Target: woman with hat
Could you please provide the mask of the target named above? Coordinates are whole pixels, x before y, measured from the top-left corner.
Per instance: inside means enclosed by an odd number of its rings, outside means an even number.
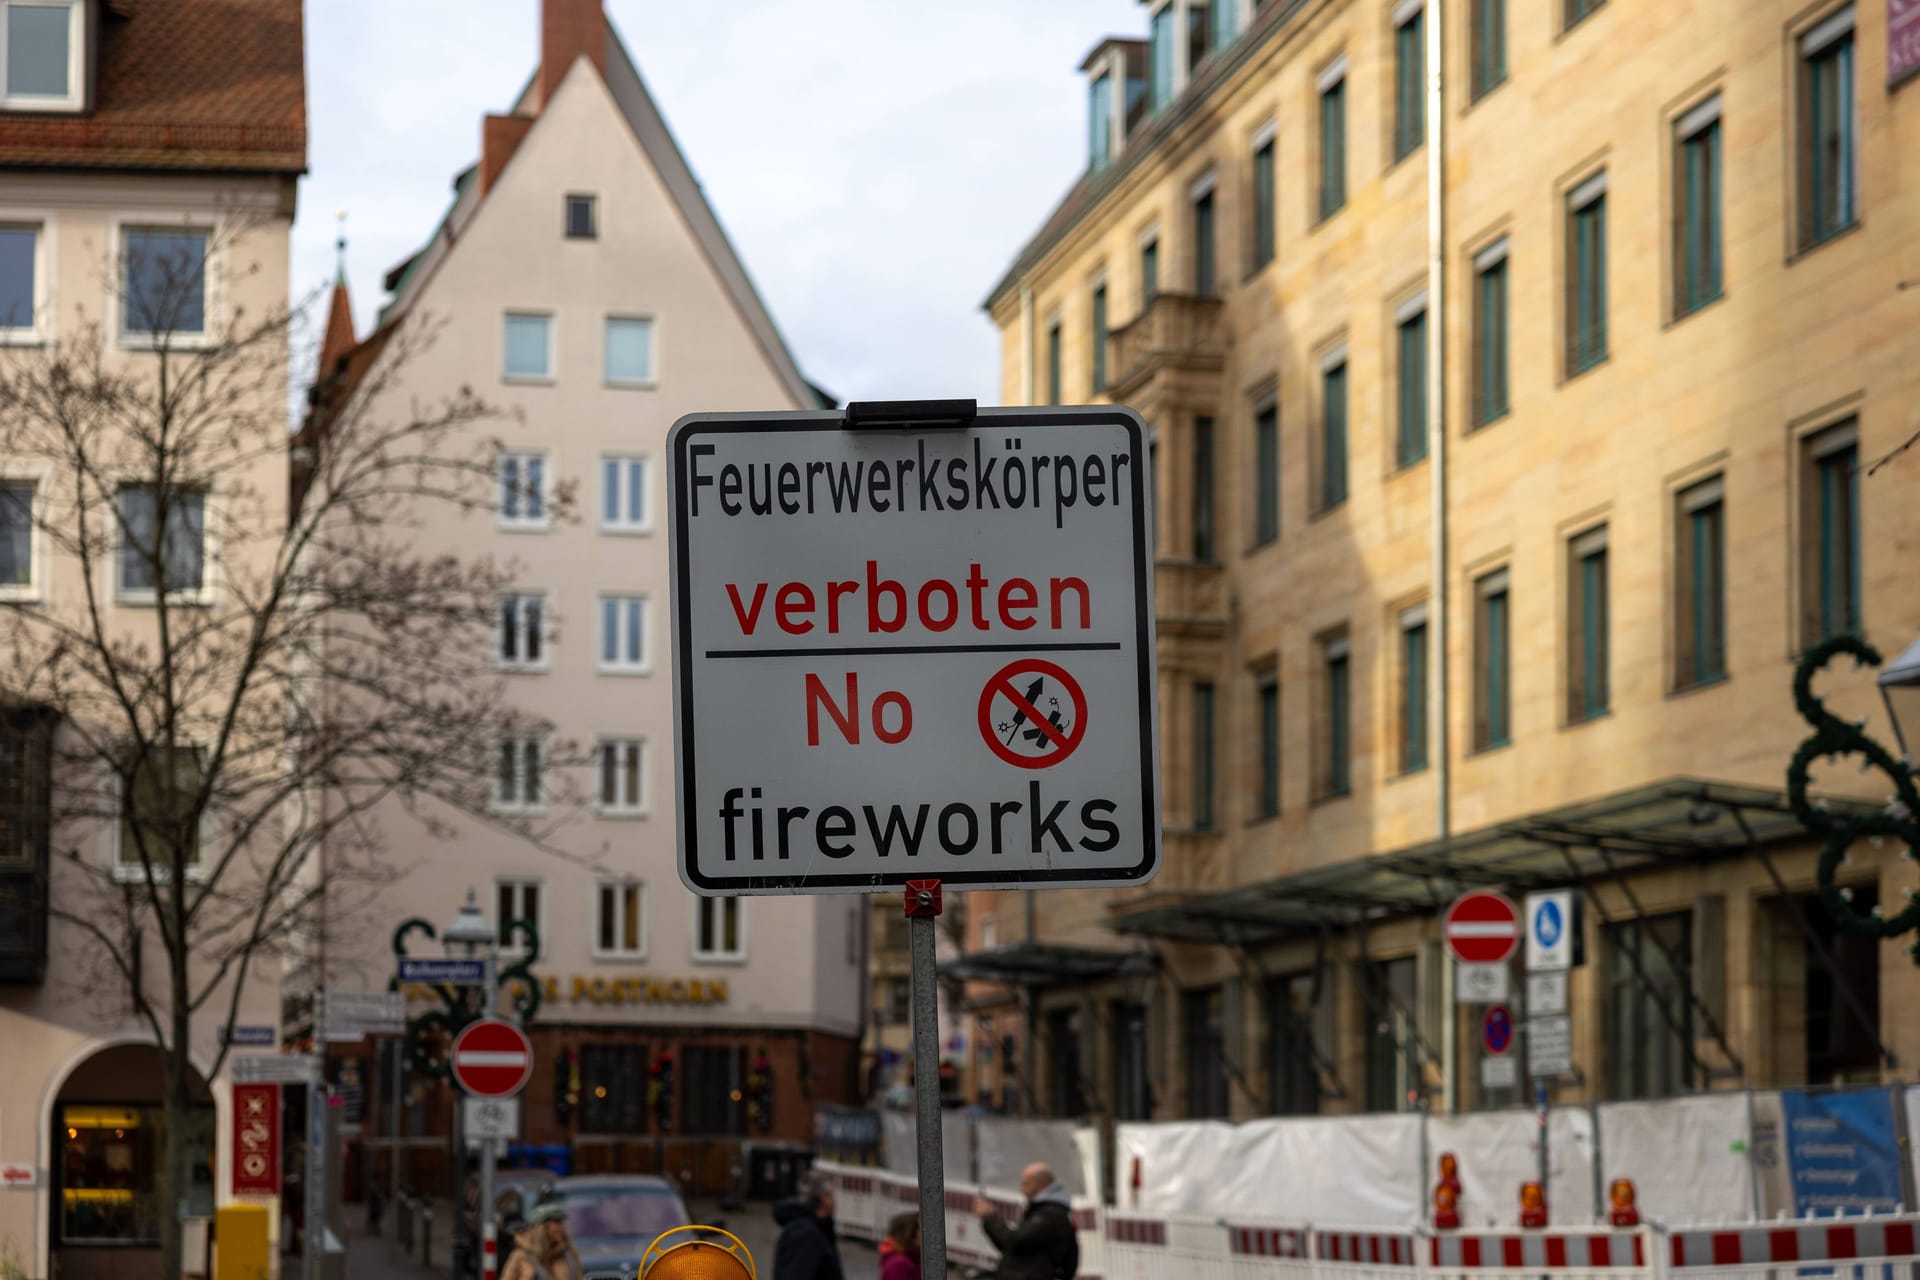
[[[569,1238],[563,1206],[550,1202],[536,1207],[530,1215],[528,1226],[514,1237],[515,1250],[501,1275],[501,1280],[583,1280],[583,1268]]]

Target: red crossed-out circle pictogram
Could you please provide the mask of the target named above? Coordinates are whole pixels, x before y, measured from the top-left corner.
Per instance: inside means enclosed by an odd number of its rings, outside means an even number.
[[[1007,665],[987,681],[977,706],[981,737],[996,756],[1007,763],[1025,769],[1045,769],[1069,757],[1084,739],[1087,725],[1087,702],[1084,692],[1072,676],[1059,665],[1037,658],[1024,658]],[[1072,711],[1058,704],[1063,696]]]
[[[481,1097],[509,1097],[518,1093],[531,1077],[533,1069],[533,1049],[526,1035],[512,1024],[496,1019],[483,1019],[467,1026],[454,1040],[451,1053],[452,1071],[457,1081],[468,1094]]]

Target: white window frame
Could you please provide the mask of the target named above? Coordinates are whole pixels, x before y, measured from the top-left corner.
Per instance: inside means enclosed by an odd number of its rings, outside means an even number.
[[[151,333],[129,332],[125,326],[125,242],[129,231],[200,232],[207,237],[207,254],[203,264],[203,329],[197,334],[174,333],[167,335],[167,350],[194,351],[213,347],[224,316],[225,220],[193,211],[170,215],[163,210],[144,213],[119,213],[110,218],[112,281],[108,289],[108,319],[113,344],[119,350],[149,352],[161,349]]]
[[[544,943],[547,937],[546,921],[549,895],[547,883],[543,877],[526,874],[501,874],[494,877],[492,883],[493,892],[489,905],[488,916],[495,940],[499,939],[501,929],[506,922],[499,918],[499,890],[506,885],[515,885],[516,907],[524,906],[524,889],[531,885],[538,893],[537,908],[532,918],[535,929]],[[500,956],[520,957],[526,953],[525,947],[517,944],[500,943],[497,950]]]
[[[496,812],[521,814],[546,812],[551,788],[549,782],[551,773],[547,740],[544,736],[521,734],[517,735],[503,735],[494,739],[488,765],[488,781],[491,809]],[[514,771],[517,797],[510,799],[502,796],[498,766],[501,749],[509,743],[515,746]],[[525,768],[525,747],[530,742],[539,749],[540,800],[530,804],[524,799],[527,789],[527,776]]]
[[[0,583],[0,601],[19,603],[41,602],[47,599],[49,560],[48,540],[44,530],[47,514],[51,468],[45,464],[25,465],[14,463],[0,463],[0,484],[29,483],[35,487],[29,517],[28,546],[28,563],[29,581],[24,585]],[[115,571],[117,580],[118,564],[116,556]]]
[[[217,601],[220,541],[218,533],[222,505],[219,491],[210,484],[198,488],[203,495],[202,558],[202,582],[198,588],[184,588],[166,591],[166,598],[170,604],[209,606]],[[111,597],[118,606],[145,608],[158,606],[162,588],[128,588],[123,586],[121,576],[124,544],[117,502],[120,491],[125,488],[152,488],[151,482],[130,474],[112,477],[112,548],[107,570],[110,575]],[[176,484],[176,490],[195,488],[188,484]]]
[[[692,930],[690,937],[690,954],[694,963],[709,964],[744,965],[748,958],[748,913],[745,897],[695,897],[693,901]],[[703,950],[700,945],[700,930],[703,914],[710,902],[716,912],[728,910],[728,903],[737,914],[736,931],[739,944],[735,951]],[[716,927],[716,934],[723,933],[723,929]]]
[[[605,735],[596,740],[593,762],[594,777],[593,790],[596,813],[603,818],[627,819],[647,817],[650,810],[650,792],[647,784],[650,744],[645,734]],[[630,804],[618,799],[612,802],[606,801],[603,785],[605,775],[604,754],[608,748],[637,747],[639,755],[636,772],[636,794]]]
[[[602,372],[605,385],[612,388],[646,389],[657,388],[659,380],[659,339],[657,318],[650,313],[636,312],[614,312],[603,317]],[[642,378],[615,378],[608,367],[609,340],[612,327],[619,322],[645,323],[647,327],[647,375]]]
[[[133,852],[124,848],[123,835],[126,802],[123,782],[118,772],[108,769],[106,789],[112,798],[112,816],[109,821],[108,846],[111,874],[116,883],[145,885],[145,871],[140,863],[128,861]],[[185,880],[191,883],[204,882],[207,872],[209,847],[218,840],[221,829],[211,808],[201,816],[198,832],[199,858],[185,869]],[[154,864],[155,883],[166,883],[166,870],[162,865]],[[179,743],[179,749],[205,751],[204,745],[197,741]]]
[[[523,474],[522,515],[514,516],[507,514],[503,500],[496,511],[496,528],[506,532],[546,532],[552,529],[552,510],[554,465],[551,452],[545,449],[501,448],[496,455],[495,492],[497,499],[503,498],[505,490],[504,466],[509,459],[518,460]],[[529,517],[524,514],[526,495],[524,487],[524,468],[528,460],[538,460],[541,464],[541,479],[538,491],[539,517]]]
[[[551,385],[555,380],[555,365],[557,316],[552,310],[536,308],[506,308],[501,315],[501,375],[503,382],[521,385]],[[546,348],[543,372],[536,374],[510,372],[507,366],[507,333],[510,320],[516,318],[540,319],[546,323]]]
[[[599,455],[598,473],[600,486],[599,529],[602,533],[631,536],[652,534],[654,528],[651,484],[653,465],[651,455],[645,452],[606,452]],[[641,500],[642,505],[641,518],[637,521],[629,520],[625,502],[627,467],[638,462],[642,471]],[[623,516],[610,521],[607,516],[607,496],[606,474],[609,463],[619,466],[621,484],[615,495],[616,506]]]
[[[592,905],[592,930],[589,953],[594,959],[627,962],[643,962],[648,958],[649,944],[648,914],[649,896],[647,882],[640,877],[601,878],[596,882]],[[629,889],[638,892],[638,905],[636,925],[636,945],[630,949],[616,946],[609,948],[601,944],[599,925],[602,896],[608,893],[620,894]],[[615,929],[619,932],[621,903],[616,898]]]
[[[516,590],[498,593],[495,605],[495,668],[502,671],[525,672],[541,672],[549,668],[553,634],[548,592],[540,590]],[[537,600],[540,606],[538,634],[540,657],[532,661],[524,657],[511,659],[504,655],[505,602],[510,599],[518,601]],[[527,650],[530,633],[524,608],[516,609],[516,647],[523,655]]]
[[[21,112],[71,112],[80,110],[85,100],[86,0],[0,0],[0,109]],[[63,4],[69,9],[68,52],[68,94],[59,98],[34,95],[15,95],[3,81],[8,54],[7,43],[10,24],[7,11],[18,5],[30,5],[34,7],[56,7]]]
[[[44,346],[52,335],[52,327],[56,317],[51,276],[52,264],[58,260],[53,242],[56,224],[51,211],[0,206],[0,228],[11,230],[31,230],[35,232],[33,304],[33,323],[26,327],[0,327],[0,347],[26,346],[31,347]],[[4,50],[0,50],[0,66],[4,66]]]
[[[624,591],[620,592],[601,592],[596,594],[596,670],[602,674],[619,675],[647,675],[651,673],[652,648],[649,635],[652,620],[651,595],[644,591]],[[607,604],[611,601],[640,601],[640,657],[637,663],[627,662],[618,656],[625,648],[624,607],[616,612],[615,659],[607,660]]]

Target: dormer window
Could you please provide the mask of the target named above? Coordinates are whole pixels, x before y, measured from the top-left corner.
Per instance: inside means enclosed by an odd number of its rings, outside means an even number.
[[[1092,80],[1089,91],[1089,167],[1092,173],[1101,173],[1111,160],[1113,149],[1113,79],[1111,73],[1102,73]]]
[[[19,111],[71,111],[82,106],[82,0],[0,0],[0,109]]]
[[[1149,33],[1148,114],[1157,114],[1171,103],[1177,91],[1176,78],[1176,5],[1170,0],[1151,14]]]

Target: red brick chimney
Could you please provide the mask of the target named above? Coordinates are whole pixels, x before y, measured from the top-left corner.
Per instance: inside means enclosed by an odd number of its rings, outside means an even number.
[[[535,97],[536,109],[543,109],[577,59],[584,54],[604,76],[607,27],[601,0],[541,0],[541,58]]]
[[[509,115],[490,114],[483,118],[483,134],[479,176],[480,194],[484,196],[495,182],[534,123],[533,117]]]

